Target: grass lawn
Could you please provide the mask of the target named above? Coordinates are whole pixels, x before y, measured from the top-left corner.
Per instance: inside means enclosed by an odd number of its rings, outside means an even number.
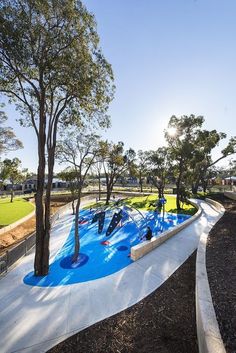
[[[132,205],[137,208],[145,210],[154,210],[156,206],[154,206],[157,201],[157,195],[150,195],[148,196],[135,197],[128,199],[127,199],[126,203]],[[165,205],[165,210],[166,212],[177,213],[176,204],[176,197],[174,196],[165,195],[165,197],[167,201]],[[197,209],[190,204],[182,204],[182,208],[179,212],[179,213],[192,215],[196,213]]]
[[[0,227],[2,227],[11,224],[27,215],[32,211],[34,210],[34,205],[21,198],[15,198],[11,204],[10,199],[11,198],[6,198],[8,199],[0,199]]]
[[[157,201],[157,195],[150,195],[146,196],[140,196],[136,197],[128,198],[125,199],[125,204],[136,207],[137,208],[143,210],[150,210],[150,211],[155,209],[155,206],[154,206]],[[177,213],[176,204],[176,197],[174,196],[165,195],[165,197],[167,201],[165,205],[165,210],[166,212]],[[190,204],[184,204],[183,203],[182,208],[179,212],[179,213],[192,215],[196,213],[197,209]],[[97,204],[93,202],[92,203],[88,205],[87,204],[85,208],[93,207],[97,207],[98,205],[98,204]],[[104,202],[99,202],[99,204],[100,205],[104,205]]]

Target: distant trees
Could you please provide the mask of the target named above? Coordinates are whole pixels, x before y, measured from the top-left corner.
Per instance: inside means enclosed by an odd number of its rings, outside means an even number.
[[[4,153],[5,152],[15,150],[23,147],[23,146],[22,142],[18,139],[16,137],[11,127],[4,126],[4,124],[7,120],[7,118],[6,114],[2,111],[0,111],[0,155]]]
[[[0,176],[1,180],[5,180],[7,179],[10,181],[11,185],[11,197],[10,202],[13,202],[14,194],[14,188],[15,184],[19,183],[23,181],[25,176],[21,170],[20,171],[21,161],[17,158],[15,158],[11,160],[10,159],[6,159],[1,163],[1,167]]]
[[[98,179],[98,200],[102,199],[101,198],[101,184],[102,168],[102,160],[99,154],[98,152],[98,154],[95,158],[94,163],[92,167],[95,172],[96,175]]]
[[[74,216],[75,214],[75,202],[77,195],[77,185],[76,181],[77,177],[76,172],[73,168],[74,167],[67,167],[66,169],[62,171],[57,174],[59,178],[60,178],[64,181],[68,182],[69,186],[69,189],[71,193],[72,199],[72,212]]]
[[[21,124],[25,126],[32,126],[36,135],[38,147],[38,159],[36,209],[36,235],[35,272],[36,276],[48,274],[49,258],[50,212],[50,200],[58,126],[67,127],[74,124],[80,127],[82,120],[87,120],[87,124],[92,124],[94,120],[106,125],[108,120],[106,113],[109,103],[113,97],[113,76],[111,67],[105,59],[99,47],[99,38],[96,31],[96,24],[93,16],[86,9],[80,0],[35,1],[27,0],[1,0],[0,7],[1,28],[0,35],[0,92],[9,98],[10,103],[14,103],[21,114]],[[48,180],[45,198],[44,194],[45,174],[47,166]]]
[[[143,180],[146,175],[147,175],[148,171],[148,167],[150,163],[150,153],[149,151],[145,151],[139,150],[137,153],[137,158],[135,162],[135,167],[136,173],[135,173],[138,177],[140,188],[140,192],[143,192]]]
[[[172,168],[176,181],[177,196],[176,201],[177,210],[180,208],[181,195],[186,194],[185,189],[187,184],[191,184],[193,193],[196,193],[199,185],[200,181],[203,183],[208,169],[222,159],[236,152],[236,138],[232,137],[226,147],[221,151],[222,155],[213,162],[211,158],[212,149],[218,144],[220,140],[226,137],[226,134],[214,130],[210,131],[201,129],[205,119],[201,116],[192,115],[188,116],[185,115],[180,117],[172,116],[169,121],[168,127],[165,133],[165,137],[168,143],[168,152],[170,157]],[[170,134],[170,130],[176,132]]]
[[[150,151],[149,154],[149,179],[154,186],[158,189],[158,197],[161,198],[164,196],[164,191],[166,183],[166,179],[167,177],[170,173],[170,167],[168,155],[168,148],[164,147],[160,147],[155,151]]]
[[[100,145],[99,155],[101,159],[106,180],[106,205],[110,204],[109,203],[113,188],[118,178],[128,171],[131,167],[134,161],[136,155],[134,150],[130,148],[129,150],[124,151],[124,146],[123,142],[119,142],[116,144],[111,142],[103,141]]]

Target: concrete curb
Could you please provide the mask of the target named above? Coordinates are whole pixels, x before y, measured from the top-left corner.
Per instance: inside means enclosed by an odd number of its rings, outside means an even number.
[[[226,352],[221,336],[213,305],[208,279],[206,267],[206,247],[208,234],[202,234],[199,243],[197,251],[196,268],[196,310],[197,332],[198,339],[199,353],[226,353]],[[224,209],[221,204],[215,201],[210,199],[206,199],[207,202],[211,204],[216,208],[219,213],[224,213]]]
[[[163,232],[160,236],[154,237],[149,241],[145,241],[132,247],[131,248],[131,257],[133,261],[135,261],[142,257],[151,251],[176,234],[180,231],[185,228],[194,221],[201,215],[202,209],[198,207],[200,206],[197,204],[193,202],[195,201],[190,201],[191,204],[198,209],[197,213],[190,218],[179,225],[174,227],[173,229]]]
[[[227,191],[229,192],[224,192],[224,196],[225,196],[231,199],[236,200],[236,193],[232,191]]]

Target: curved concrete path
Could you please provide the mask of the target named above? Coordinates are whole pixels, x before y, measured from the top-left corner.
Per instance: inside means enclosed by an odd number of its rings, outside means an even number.
[[[93,281],[71,285],[45,288],[28,286],[23,283],[23,277],[32,270],[34,256],[33,252],[19,261],[16,267],[0,280],[0,349],[2,353],[17,352],[45,352],[50,348],[77,332],[101,320],[125,309],[139,301],[159,287],[192,253],[198,246],[199,238],[202,233],[206,234],[222,215],[214,208],[204,202],[198,201],[203,210],[202,215],[194,222],[147,255],[129,266],[109,276]],[[53,227],[51,239],[51,261],[63,244],[70,230],[73,217],[66,213]]]

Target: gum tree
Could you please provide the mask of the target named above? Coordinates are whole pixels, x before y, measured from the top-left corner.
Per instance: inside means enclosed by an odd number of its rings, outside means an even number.
[[[113,188],[118,178],[128,171],[129,171],[133,164],[135,159],[135,152],[132,148],[124,152],[124,146],[123,142],[119,142],[116,144],[111,142],[105,141],[100,142],[100,150],[99,155],[101,159],[103,166],[105,176],[106,180],[106,205],[110,204],[109,203]]]
[[[77,200],[75,210],[75,238],[74,254],[72,260],[74,262],[78,261],[79,255],[80,246],[79,235],[79,215],[82,193],[82,192],[88,172],[95,160],[95,158],[98,153],[98,145],[99,136],[92,133],[87,133],[84,131],[78,134],[75,130],[74,132],[68,134],[63,140],[59,141],[56,154],[58,159],[61,163],[65,163],[71,166],[71,171],[74,175],[75,191],[75,195]]]
[[[198,138],[200,130],[204,120],[202,116],[197,116],[193,115],[187,116],[185,115],[180,117],[172,116],[169,121],[167,130],[165,132],[165,137],[168,143],[168,151],[170,158],[172,162],[172,169],[174,173],[176,181],[176,206],[179,211],[181,208],[181,197],[183,193],[185,186],[186,176],[190,167],[191,162],[195,156],[196,148],[196,142]]]
[[[149,154],[149,169],[150,177],[152,184],[156,187],[158,191],[158,195],[159,199],[163,197],[164,197],[164,190],[166,182],[166,179],[170,169],[168,155],[168,149],[165,147],[161,147],[154,151],[150,151]]]
[[[99,47],[99,43],[94,16],[87,11],[80,0],[47,0],[2,0],[0,4],[0,92],[9,98],[9,102],[15,104],[21,115],[20,122],[25,126],[31,126],[34,130],[37,141],[38,162],[37,177],[36,212],[36,231],[35,276],[48,274],[49,258],[50,212],[50,197],[53,174],[57,136],[57,131],[60,125],[65,128],[69,125],[78,123],[85,114],[89,121],[103,119],[113,94],[112,79],[112,69],[105,59]],[[45,171],[47,167],[48,181],[44,202]]]
[[[214,161],[212,159],[211,155],[213,148],[217,146],[220,140],[226,137],[226,134],[214,130],[210,131],[201,129],[205,119],[201,116],[192,115],[188,116],[185,115],[180,117],[172,116],[169,121],[168,128],[165,132],[165,136],[168,143],[168,152],[172,161],[172,169],[175,175],[177,192],[176,203],[177,209],[180,209],[180,202],[181,196],[185,191],[186,183],[192,183],[192,192],[196,192],[200,181],[203,181],[206,176],[207,170],[224,158],[235,153],[236,151],[236,138],[232,136],[227,145],[221,152],[221,156]]]
[[[8,151],[12,151],[23,147],[23,146],[22,142],[18,139],[16,137],[14,133],[12,128],[4,125],[7,120],[7,118],[6,114],[2,111],[0,111],[0,155]]]
[[[139,150],[137,153],[137,159],[135,165],[135,170],[138,177],[140,188],[140,192],[143,192],[143,179],[146,174],[147,174],[148,170],[150,153],[149,151],[145,151]]]
[[[58,173],[57,176],[68,183],[68,184],[72,199],[72,214],[75,215],[75,208],[76,192],[77,188],[76,187],[76,173],[74,169],[70,167],[67,167],[66,169]]]
[[[21,161],[17,158],[13,158],[12,160],[10,159],[6,159],[2,162],[2,166],[0,174],[0,178],[3,180],[9,179],[9,180],[11,184],[11,197],[10,202],[13,202],[14,194],[14,186],[18,183],[22,182],[24,180],[24,176],[25,176],[21,170],[20,171]]]

